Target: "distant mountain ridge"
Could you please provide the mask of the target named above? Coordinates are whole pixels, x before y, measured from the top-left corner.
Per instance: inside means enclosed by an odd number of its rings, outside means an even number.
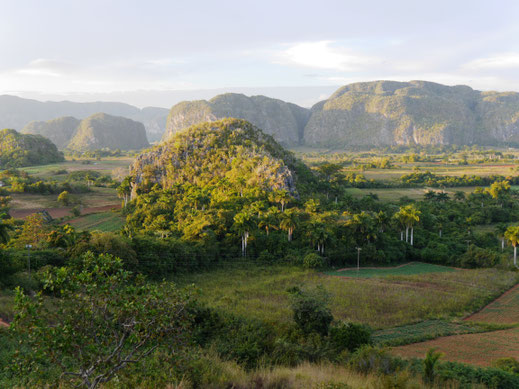
[[[67,117],[59,118],[45,122],[31,122],[20,131],[25,134],[34,134],[41,135],[49,139],[61,149],[66,149],[78,151],[83,151],[107,148],[111,149],[138,150],[149,146],[144,127],[142,123],[123,117],[109,115],[104,113],[97,113],[81,120],[71,117]]]
[[[374,81],[350,84],[338,89],[331,97],[314,105],[310,110],[277,100],[261,96],[247,97],[243,95],[229,94],[220,95],[208,101],[203,100],[179,103],[171,108],[163,141],[183,128],[200,122],[216,120],[223,117],[233,117],[248,120],[286,146],[300,145],[338,149],[356,146],[421,145],[473,144],[492,145],[519,144],[519,92],[481,92],[466,86],[450,86],[424,81],[399,82],[395,81]]]
[[[150,140],[166,140],[178,132],[195,124],[232,117],[246,120],[274,137],[277,142],[289,147],[304,145],[310,147],[340,149],[352,147],[366,147],[400,145],[519,145],[519,92],[482,92],[463,85],[451,86],[425,81],[400,82],[396,81],[373,81],[350,84],[340,88],[327,99],[315,104],[310,110],[281,100],[260,96],[249,97],[242,94],[230,93],[219,95],[209,100],[184,101],[173,106],[165,119],[167,110],[159,108],[147,108],[140,110],[127,104],[113,103],[43,103],[6,96],[0,96],[0,127],[17,127],[11,123],[26,117],[27,111],[32,115],[50,115],[55,119],[57,110],[79,110],[83,113],[94,108],[99,112],[116,111],[116,115],[131,118],[145,123],[148,134],[152,133]],[[11,109],[7,109],[2,102],[8,99]],[[74,116],[80,118],[85,116],[64,114],[60,116]],[[160,125],[162,119],[165,125]]]
[[[67,101],[55,102],[50,101],[44,102],[7,95],[0,95],[0,128],[11,128],[20,130],[33,121],[47,121],[62,117],[74,117],[78,119],[83,119],[91,115],[101,112],[111,115],[125,117],[143,123],[150,140],[159,140],[164,132],[165,128],[166,120],[169,110],[164,108],[148,107],[141,109],[125,103],[107,102],[102,102],[80,103]]]

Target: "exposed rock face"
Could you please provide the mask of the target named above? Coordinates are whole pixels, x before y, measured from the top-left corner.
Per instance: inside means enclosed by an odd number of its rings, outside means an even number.
[[[69,116],[82,119],[99,112],[104,112],[110,115],[125,117],[143,123],[150,140],[159,140],[165,131],[166,120],[169,110],[165,108],[149,107],[141,109],[128,104],[112,102],[99,102],[79,103],[67,101],[53,102],[44,102],[7,95],[0,95],[0,128],[13,128],[19,130],[23,128],[32,121],[47,121],[60,117]]]
[[[87,118],[81,121],[74,135],[67,146],[68,149],[80,151],[93,150],[105,148],[113,149],[136,150],[144,148],[149,146],[143,124],[126,118],[113,116],[102,113],[98,113]]]
[[[304,127],[310,115],[310,111],[299,106],[263,96],[254,96],[250,97],[240,94],[229,93],[217,96],[209,101],[203,100],[179,103],[172,108],[169,115],[163,140],[166,140],[178,131],[198,123],[217,120],[222,118],[231,117],[243,119],[248,121],[260,128],[266,133],[272,135],[276,140],[284,145],[299,145],[302,139]]]
[[[30,123],[21,130],[21,133],[28,134],[36,134],[41,135],[49,139],[61,150],[65,149],[75,133],[81,121],[72,117],[63,117],[52,120],[46,122],[42,121],[34,121]]]
[[[235,185],[252,185],[267,188],[271,190],[285,190],[294,194],[296,190],[296,161],[292,154],[283,149],[274,139],[245,120],[233,119],[224,119],[218,121],[201,123],[177,133],[160,145],[138,156],[130,168],[130,173],[134,178],[135,184],[132,197],[135,196],[137,188],[145,182],[160,183],[164,189],[179,184],[209,185],[224,180]]]
[[[340,148],[355,145],[376,146],[381,145],[444,144],[480,144],[487,145],[519,141],[519,93],[478,92],[466,86],[457,86],[451,87],[424,81],[398,82],[390,81],[372,82],[351,84],[341,88],[328,99],[315,105],[312,109],[312,115],[304,130],[304,142],[308,146]]]

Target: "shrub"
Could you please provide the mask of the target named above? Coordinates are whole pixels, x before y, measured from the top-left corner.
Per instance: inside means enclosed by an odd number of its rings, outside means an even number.
[[[303,262],[303,266],[306,268],[312,269],[316,269],[324,267],[325,263],[324,258],[315,253],[309,253],[304,257]]]
[[[494,363],[494,367],[515,374],[519,374],[519,363],[515,358],[511,357],[507,358],[503,358],[497,359]]]
[[[433,347],[427,351],[425,359],[423,360],[424,374],[424,379],[428,382],[433,384],[436,373],[436,367],[438,360],[442,357],[443,353],[437,352]]]
[[[342,322],[330,329],[330,339],[332,343],[337,349],[339,352],[346,349],[350,351],[355,351],[363,345],[371,344],[371,336],[372,330],[368,327],[364,325],[350,322]]]
[[[333,316],[328,306],[329,296],[321,286],[313,290],[302,290],[296,287],[290,291],[292,294],[292,300],[291,307],[293,311],[293,318],[299,328],[306,334],[314,332],[318,333],[324,336],[328,334],[330,325],[333,320]]]
[[[459,257],[459,266],[466,268],[494,267],[499,264],[500,260],[500,255],[491,250],[478,247],[474,245],[471,245],[465,254]]]
[[[366,345],[359,348],[352,356],[349,362],[349,366],[356,371],[363,374],[375,373],[380,374],[392,374],[402,365],[402,361],[391,356],[387,349],[375,347],[370,345]]]

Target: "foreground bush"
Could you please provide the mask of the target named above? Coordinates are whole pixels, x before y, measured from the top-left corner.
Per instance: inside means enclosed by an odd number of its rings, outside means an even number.
[[[13,367],[29,386],[31,378],[38,375],[39,367],[50,364],[77,385],[93,389],[109,381],[129,364],[137,363],[148,356],[158,347],[168,345],[174,350],[183,344],[188,321],[186,311],[187,297],[174,289],[145,281],[143,277],[135,277],[129,272],[124,270],[122,260],[110,255],[95,255],[89,252],[78,261],[67,268],[54,269],[43,277],[43,291],[34,299],[17,290],[16,303],[16,315],[12,325],[15,336],[22,340],[22,351]],[[44,303],[42,292],[56,296],[52,307]]]

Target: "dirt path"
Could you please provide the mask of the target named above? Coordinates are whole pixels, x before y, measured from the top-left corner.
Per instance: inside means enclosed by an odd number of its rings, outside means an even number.
[[[9,324],[8,323],[4,321],[0,318],[0,327],[5,327],[5,328],[9,327]]]
[[[19,219],[23,219],[30,215],[40,212],[44,210],[48,212],[53,218],[59,218],[72,215],[70,214],[72,207],[68,207],[66,208],[43,208],[21,209],[11,209],[9,213],[13,218]],[[117,209],[121,208],[121,203],[112,204],[98,207],[90,207],[82,209],[82,214],[86,214],[104,212],[109,211],[113,208]]]

